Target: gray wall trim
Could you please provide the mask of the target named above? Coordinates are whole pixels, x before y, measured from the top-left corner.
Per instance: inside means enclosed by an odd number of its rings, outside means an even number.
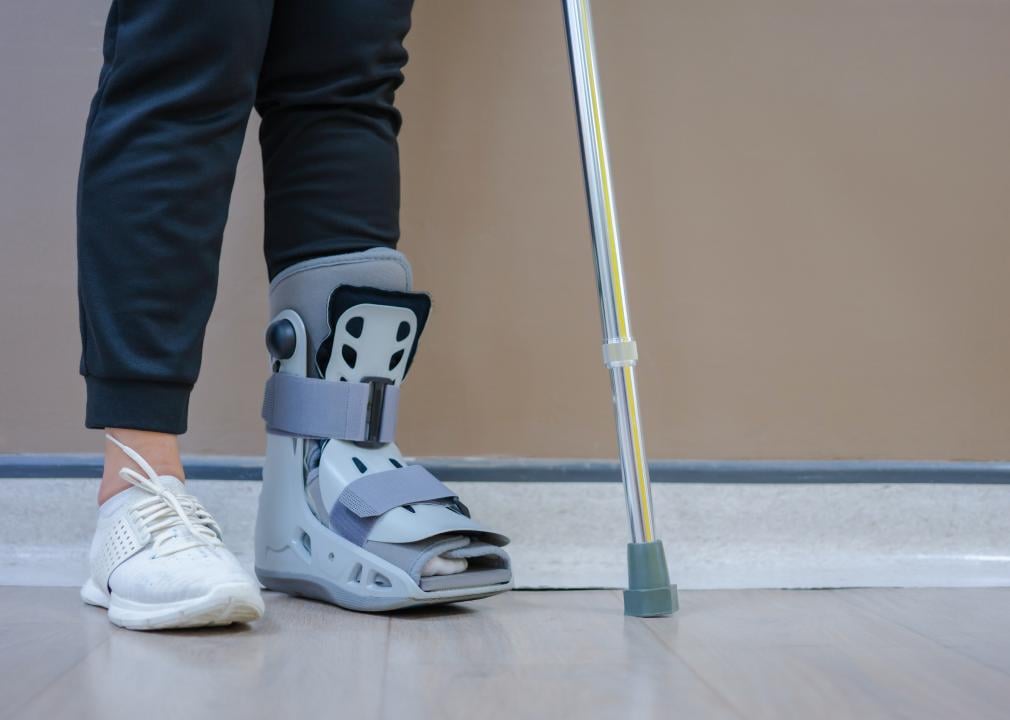
[[[652,479],[658,483],[819,484],[874,483],[979,484],[1010,484],[1010,462],[896,461],[853,460],[837,461],[726,461],[658,460],[650,463]],[[421,462],[444,482],[618,482],[619,476],[617,462],[601,460],[497,458],[420,458]],[[101,456],[94,454],[0,454],[0,478],[93,478],[101,475]],[[261,480],[262,458],[225,456],[216,457],[201,456],[185,458],[187,476],[197,479],[239,480]]]

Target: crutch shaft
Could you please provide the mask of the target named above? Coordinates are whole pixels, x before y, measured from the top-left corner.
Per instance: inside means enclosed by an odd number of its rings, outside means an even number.
[[[618,437],[618,447],[632,540],[627,547],[629,586],[624,595],[625,614],[643,617],[669,615],[677,609],[676,587],[670,585],[663,544],[655,537],[649,471],[644,449],[634,368],[637,360],[637,347],[631,333],[621,257],[620,240],[612,185],[589,5],[589,0],[562,0],[564,9],[595,262],[603,333],[603,360],[610,373]]]
[[[584,173],[592,234],[604,341],[603,347],[604,363],[610,370],[622,474],[624,481],[632,539],[636,542],[651,542],[654,538],[650,481],[642,434],[634,369],[637,359],[637,348],[632,338],[621,256],[620,239],[605,134],[605,129],[588,4],[585,0],[564,0],[568,36],[582,150]]]

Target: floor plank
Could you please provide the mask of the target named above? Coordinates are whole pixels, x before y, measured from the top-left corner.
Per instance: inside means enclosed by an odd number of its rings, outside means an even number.
[[[789,717],[848,718],[1006,718],[1010,687],[1004,674],[881,617],[858,608],[844,600],[848,591],[750,591],[685,592],[680,615],[674,624],[649,624],[649,629],[748,718],[782,718],[787,709]],[[1004,650],[1010,650],[1010,639],[1003,638]]]
[[[63,717],[137,720],[138,708],[144,708],[142,720],[214,717],[331,717],[338,709],[344,717],[375,717],[379,710],[389,621],[386,617],[351,614],[324,604],[271,594],[267,618],[254,625],[219,629],[149,633],[113,629],[107,640],[26,705],[15,717],[48,720]]]
[[[726,702],[649,633],[643,621],[623,617],[621,595],[615,591],[588,592],[524,592],[496,598],[476,609],[447,614],[432,613],[419,622],[405,617],[392,620],[384,718],[410,717],[420,705],[441,710],[438,716],[451,720],[480,716],[490,718],[544,717],[602,718],[649,717],[661,710],[668,717],[738,718]]]
[[[110,633],[110,626],[105,617],[88,611],[82,604],[76,593],[65,588],[34,588],[0,587],[0,718],[12,714],[56,681],[97,647],[105,643]]]
[[[256,717],[509,718],[776,718],[1004,718],[1010,703],[1010,615],[1007,590],[710,591],[681,593],[682,610],[673,618],[645,620],[624,617],[617,591],[520,592],[459,606],[374,616],[350,613],[323,604],[267,593],[268,613],[265,620],[245,628],[141,634],[112,628],[101,610],[81,606],[74,590],[63,588],[0,588],[0,718],[135,718],[142,707],[143,720],[186,717]]]
[[[847,591],[842,597],[853,605],[935,641],[944,646],[1010,675],[1010,588],[983,589],[971,588],[956,589],[935,588],[911,590],[904,589],[858,590]]]

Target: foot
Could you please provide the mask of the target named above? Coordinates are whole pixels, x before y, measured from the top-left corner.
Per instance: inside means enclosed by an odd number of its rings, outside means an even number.
[[[411,291],[409,266],[402,255],[384,248],[307,261],[287,268],[272,281],[270,293],[273,316],[266,338],[274,371],[268,382],[262,411],[269,432],[256,536],[256,573],[265,587],[328,601],[352,610],[377,611],[482,598],[509,590],[513,584],[507,537],[476,522],[454,492],[418,465],[409,464],[394,443],[400,391],[430,311],[430,297]]]
[[[111,623],[125,628],[143,630],[201,627],[253,621],[262,617],[264,606],[258,584],[244,571],[232,553],[224,546],[219,526],[194,496],[187,494],[183,482],[170,475],[158,475],[143,457],[111,436],[107,435],[144,473],[125,466],[118,475],[132,486],[108,499],[100,507],[97,527],[90,551],[90,576],[80,592],[84,603],[107,608]]]

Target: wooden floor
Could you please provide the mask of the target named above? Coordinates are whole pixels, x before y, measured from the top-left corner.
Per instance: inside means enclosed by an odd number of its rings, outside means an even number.
[[[872,718],[1010,718],[1010,589],[681,592],[682,611],[672,619],[624,619],[618,591],[520,592],[463,606],[385,616],[353,614],[318,603],[269,594],[267,618],[251,627],[147,634],[113,629],[100,609],[82,607],[73,589],[0,587],[0,718],[128,718],[136,720],[167,718],[330,718],[336,720],[423,718],[482,720],[496,718],[768,718],[781,719]]]

